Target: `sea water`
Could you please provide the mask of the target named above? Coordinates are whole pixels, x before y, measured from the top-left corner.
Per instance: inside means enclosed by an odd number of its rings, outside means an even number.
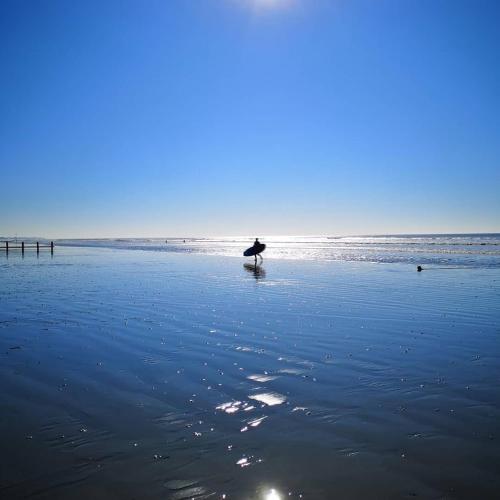
[[[268,245],[264,255],[271,258],[331,261],[357,261],[387,263],[407,263],[438,266],[500,267],[500,233],[491,234],[457,234],[358,236],[343,237],[325,236],[277,236],[261,237],[261,241]],[[200,238],[156,238],[146,239],[130,238],[71,240],[60,240],[56,244],[63,245],[89,246],[188,253],[197,253],[209,255],[241,256],[243,250],[252,245],[255,236],[242,237]]]

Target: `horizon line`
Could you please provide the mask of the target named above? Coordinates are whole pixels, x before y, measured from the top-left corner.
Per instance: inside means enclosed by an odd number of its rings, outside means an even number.
[[[357,237],[392,237],[415,236],[473,236],[500,235],[500,231],[483,231],[481,232],[434,232],[412,233],[376,233],[354,234],[343,234],[339,235],[331,234],[266,234],[258,236],[258,238],[281,237],[296,238],[311,237],[342,238]],[[58,237],[32,236],[0,236],[0,241],[13,239],[18,240],[25,239],[56,240],[97,240],[142,239],[170,239],[174,240],[179,239],[203,239],[226,238],[245,238],[254,239],[255,235],[222,235],[218,236],[214,235],[210,236],[123,236],[76,237]]]

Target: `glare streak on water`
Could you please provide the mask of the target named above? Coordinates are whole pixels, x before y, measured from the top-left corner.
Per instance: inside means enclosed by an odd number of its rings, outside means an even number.
[[[257,401],[269,406],[280,405],[286,401],[286,397],[280,394],[274,393],[261,393],[259,394],[255,394],[249,395],[249,398]]]

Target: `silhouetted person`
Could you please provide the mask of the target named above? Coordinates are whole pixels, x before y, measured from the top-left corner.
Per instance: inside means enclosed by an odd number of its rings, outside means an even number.
[[[423,271],[423,269],[419,264],[417,267],[417,271],[419,272]]]
[[[258,248],[261,247],[261,243],[259,242],[258,238],[256,238],[253,245],[254,248]],[[262,259],[260,252],[256,253],[255,254],[255,266],[257,262],[257,255]]]

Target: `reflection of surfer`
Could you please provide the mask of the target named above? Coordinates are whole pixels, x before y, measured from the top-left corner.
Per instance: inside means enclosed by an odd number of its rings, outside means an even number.
[[[255,265],[249,263],[245,263],[243,266],[245,270],[252,274],[257,281],[263,278],[265,278],[266,274],[265,269],[260,266],[255,264]]]

